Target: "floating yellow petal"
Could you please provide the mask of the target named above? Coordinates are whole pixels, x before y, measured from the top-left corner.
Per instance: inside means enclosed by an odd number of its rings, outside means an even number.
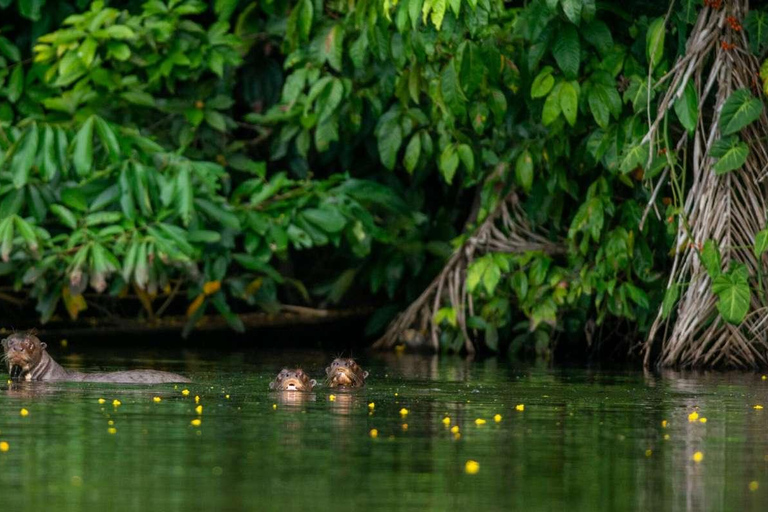
[[[375,408],[375,404],[376,403],[372,402],[368,404],[369,409],[373,410]]]
[[[661,424],[662,426],[662,428],[667,428],[668,424],[668,421],[666,420],[662,420]]]
[[[117,407],[121,405],[122,405],[120,401],[116,399],[112,402],[113,407],[114,406]]]
[[[336,397],[336,396],[332,394],[330,395],[329,396],[329,401],[335,401]]]
[[[701,462],[704,458],[704,456],[702,452],[698,451],[694,453],[692,457],[692,460],[697,463]]]
[[[8,442],[2,441],[4,442],[0,442],[0,452],[8,452],[10,448],[10,446]]]
[[[448,417],[446,416],[442,421],[444,425],[449,426],[451,422],[450,417]]]
[[[109,426],[113,426],[114,425],[114,421],[113,420],[109,420],[108,423]]]
[[[703,417],[699,419],[700,424],[701,423],[705,423],[707,422],[707,418],[705,417]]]
[[[502,421],[502,416],[500,414],[496,414],[494,417],[494,421],[497,422],[497,423]]]
[[[103,404],[107,402],[106,401],[104,398],[99,398],[98,401],[99,404]]]
[[[202,405],[198,405],[195,409],[195,410],[197,414],[202,414],[203,410],[203,406]]]
[[[23,408],[20,411],[20,415],[23,417],[25,417],[29,415],[29,411],[27,409]]]
[[[670,439],[670,435],[669,434],[665,434],[663,438],[665,441]]]
[[[194,419],[190,422],[192,426],[198,427],[201,425],[202,421],[199,419]]]
[[[371,429],[369,433],[370,437],[374,438],[378,437],[378,430],[376,429]]]
[[[185,390],[182,390],[181,394],[184,396],[188,396],[190,393],[191,392],[187,389],[183,389]]]
[[[453,434],[454,440],[459,440],[461,438],[461,434],[457,432]]]
[[[273,404],[272,406],[273,410],[276,410],[277,408],[277,404]]]
[[[764,381],[768,379],[768,377],[766,375],[762,375],[761,379]]]
[[[524,411],[525,407],[525,405],[523,404],[519,404],[515,406],[515,409],[518,411]]]
[[[757,410],[762,410],[764,407],[763,406],[758,404],[759,405],[754,405],[753,408]]]
[[[753,492],[757,491],[759,487],[759,483],[756,481],[751,481],[748,486],[749,490],[752,492]]]
[[[652,450],[648,449],[645,452],[645,456],[647,457],[651,457],[652,455]]]
[[[405,416],[408,415],[409,411],[405,408],[402,408],[399,412],[401,416]]]
[[[468,460],[465,465],[465,472],[468,474],[475,474],[479,472],[480,466],[478,462],[473,460]]]
[[[108,428],[108,433],[112,435],[116,434],[117,433],[117,429],[113,427],[109,427],[111,428]]]
[[[688,420],[689,422],[693,422],[698,420],[699,416],[698,412],[694,411],[688,415]]]
[[[153,398],[153,401],[156,403],[158,403],[162,401],[162,398],[157,396]]]
[[[455,434],[459,433],[459,429],[460,430],[458,425],[454,425],[451,429],[451,432]]]
[[[198,404],[199,404],[200,401],[200,397],[199,396],[195,396],[195,403]]]
[[[486,420],[481,418],[477,418],[475,421],[476,425],[482,425],[486,424]]]
[[[225,398],[228,400],[230,399],[230,395],[228,394],[224,396],[226,397]]]
[[[408,424],[402,424],[402,429],[403,431],[407,431],[408,429]]]

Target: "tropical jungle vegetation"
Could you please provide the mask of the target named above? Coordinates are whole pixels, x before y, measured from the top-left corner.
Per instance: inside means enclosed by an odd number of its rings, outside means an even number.
[[[7,313],[32,302],[40,318],[98,316],[104,304],[134,297],[141,308],[120,310],[122,314],[155,316],[169,304],[188,315],[187,332],[206,314],[222,315],[236,331],[245,328],[238,314],[248,311],[279,311],[282,304],[340,308],[363,304],[375,307],[366,329],[380,347],[425,345],[440,350],[551,354],[558,347],[581,351],[644,353],[648,364],[758,366],[768,362],[765,313],[766,183],[768,122],[763,107],[768,77],[768,8],[750,9],[746,0],[536,0],[503,2],[496,0],[0,0],[0,302]]]

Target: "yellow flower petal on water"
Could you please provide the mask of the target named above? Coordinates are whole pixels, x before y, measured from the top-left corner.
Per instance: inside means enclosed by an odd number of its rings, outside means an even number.
[[[451,432],[455,434],[459,433],[459,429],[460,430],[458,425],[454,425],[451,429]]]
[[[370,437],[373,438],[377,438],[378,436],[378,430],[376,429],[371,429],[369,433]]]
[[[20,411],[20,415],[23,417],[25,417],[29,415],[29,411],[27,409],[23,408]]]
[[[397,397],[400,395],[396,392],[395,394],[394,392],[394,396]]]
[[[475,474],[479,472],[480,466],[478,462],[473,460],[468,460],[465,464],[465,472],[468,474]]]
[[[447,426],[449,426],[451,422],[451,418],[446,416],[442,421],[443,424]]]
[[[114,425],[114,421],[113,420],[109,420],[108,423],[109,426],[113,426]]]
[[[336,397],[336,396],[332,394],[330,395],[329,396],[329,401],[335,401]]]
[[[162,400],[162,398],[157,396],[153,398],[153,401],[156,403],[160,403]]]
[[[767,381],[768,377],[766,375],[762,375],[761,380],[765,381],[766,379]]]
[[[402,429],[403,431],[407,431],[408,429],[408,425],[409,424],[406,423],[402,424]]]
[[[190,393],[191,392],[187,389],[185,389],[181,391],[181,394],[184,396],[188,396]]]
[[[402,408],[399,412],[401,416],[405,416],[408,415],[409,411],[405,408]]]
[[[224,396],[226,397],[225,398],[228,400],[230,399],[230,395],[228,394]]]
[[[114,406],[117,407],[121,405],[122,405],[120,401],[116,399],[112,402],[113,407]]]
[[[647,457],[651,457],[653,452],[652,451],[651,449],[647,449],[645,452],[645,456]]]
[[[494,417],[494,421],[497,422],[497,423],[502,421],[502,416],[500,414],[496,414]]]
[[[661,424],[662,426],[662,428],[667,428],[668,424],[668,421],[666,420],[662,420]]]
[[[198,405],[195,409],[196,413],[200,415],[203,411],[203,407],[202,405]]]
[[[113,427],[111,427],[107,430],[109,434],[113,435],[117,433],[117,429]]]
[[[277,408],[277,404],[273,404],[272,406],[273,410],[276,410]]]
[[[10,446],[8,442],[3,441],[1,442],[0,443],[0,452],[8,452],[10,448]]]
[[[515,406],[515,409],[518,411],[524,411],[525,407],[525,405],[523,404],[519,404]]]
[[[190,422],[192,426],[198,427],[200,426],[202,422],[201,419],[198,418],[191,420],[191,422]]]
[[[670,435],[669,434],[665,434],[663,438],[665,441],[670,439]]]
[[[694,453],[692,457],[692,460],[697,463],[701,462],[704,458],[704,456],[702,452],[698,451]]]
[[[457,432],[453,434],[454,440],[459,440],[461,438],[461,434]]]
[[[375,404],[376,403],[372,402],[368,404],[369,409],[373,410],[375,408]]]
[[[482,425],[486,424],[486,420],[481,418],[477,418],[475,421],[476,425]]]
[[[701,417],[699,420],[700,423],[705,423],[707,422],[707,418],[705,417]]]
[[[195,396],[195,403],[198,404],[199,404],[200,401],[200,397],[199,396]]]
[[[699,416],[698,412],[694,411],[688,415],[688,420],[689,422],[693,422],[698,420]]]
[[[759,487],[759,483],[756,481],[751,481],[748,486],[749,490],[752,492],[753,492],[757,491]]]
[[[755,405],[752,407],[756,410],[762,410],[763,408],[763,406],[758,404],[759,405]]]
[[[103,404],[107,402],[106,401],[104,398],[99,398],[98,401],[99,404]]]

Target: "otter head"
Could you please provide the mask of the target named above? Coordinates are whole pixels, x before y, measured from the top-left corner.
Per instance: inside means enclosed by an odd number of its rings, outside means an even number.
[[[310,379],[308,375],[300,369],[291,370],[289,369],[283,369],[269,385],[270,389],[278,391],[311,391],[317,383],[314,379]]]
[[[12,380],[32,379],[30,373],[40,362],[46,349],[47,345],[43,342],[32,332],[26,333],[16,333],[2,340],[2,345],[4,353],[4,359],[7,363],[10,376]]]
[[[368,376],[368,372],[363,370],[352,358],[336,358],[326,370],[329,387],[344,387],[348,388],[364,386],[365,380]]]

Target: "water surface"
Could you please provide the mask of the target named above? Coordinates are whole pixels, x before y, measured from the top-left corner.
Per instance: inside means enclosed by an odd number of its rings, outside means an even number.
[[[8,451],[0,454],[0,488],[3,510],[216,511],[244,510],[373,511],[523,510],[527,511],[662,510],[764,510],[768,502],[768,382],[751,373],[663,373],[525,367],[502,361],[467,362],[462,359],[390,355],[359,358],[371,375],[366,390],[345,394],[322,388],[308,395],[270,393],[268,383],[283,365],[300,366],[318,379],[334,354],[313,351],[274,353],[133,352],[79,353],[54,349],[64,367],[86,369],[161,368],[185,373],[196,381],[193,385],[153,387],[30,383],[5,387],[0,395],[0,441],[8,442]],[[477,462],[475,474],[467,473],[467,461]]]

